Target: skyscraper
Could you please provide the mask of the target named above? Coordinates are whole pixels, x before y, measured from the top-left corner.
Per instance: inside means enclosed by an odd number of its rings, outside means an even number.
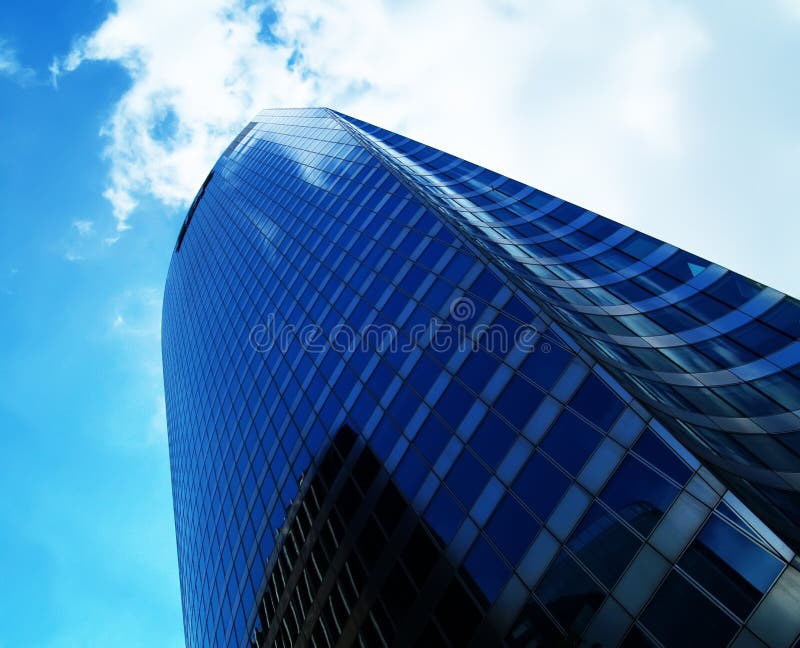
[[[265,110],[243,129],[216,163],[189,210],[175,247],[164,298],[163,351],[171,466],[186,639],[189,646],[306,645],[571,645],[790,646],[800,636],[800,579],[795,552],[800,548],[800,302],[675,247],[489,170],[330,109]]]

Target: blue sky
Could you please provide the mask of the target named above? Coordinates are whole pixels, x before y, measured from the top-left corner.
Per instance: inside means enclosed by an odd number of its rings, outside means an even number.
[[[182,636],[159,352],[161,294],[169,259],[187,202],[230,137],[261,107],[324,104],[420,139],[632,225],[797,296],[800,292],[798,267],[800,159],[800,2],[598,2],[428,1],[347,3],[301,0],[275,5],[248,2],[135,0],[62,2],[3,3],[0,13],[0,211],[0,486],[0,570],[4,585],[0,613],[0,646],[179,646]]]

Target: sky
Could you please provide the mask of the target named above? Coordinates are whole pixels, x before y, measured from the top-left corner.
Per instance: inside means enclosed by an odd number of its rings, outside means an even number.
[[[0,5],[0,315],[0,579],[0,646],[181,646],[183,642],[160,357],[160,316],[163,287],[172,249],[188,204],[214,161],[237,131],[261,108],[325,105],[434,145],[656,236],[795,296],[800,296],[798,264],[800,168],[800,0],[669,2],[658,0],[473,0],[295,0],[279,3],[212,0],[34,0]]]

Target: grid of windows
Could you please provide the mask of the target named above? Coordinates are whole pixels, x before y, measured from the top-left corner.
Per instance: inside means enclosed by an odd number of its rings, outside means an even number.
[[[377,493],[375,470],[356,464],[344,479],[325,460],[334,432],[349,425],[374,456],[402,502],[459,576],[427,603],[436,611],[418,639],[480,645],[494,639],[513,645],[579,635],[608,646],[622,641],[672,645],[679,635],[668,620],[685,607],[715,622],[714,636],[724,643],[749,636],[771,645],[789,645],[800,632],[799,574],[791,563],[795,553],[698,462],[700,456],[787,541],[796,541],[795,447],[797,384],[794,301],[707,262],[485,169],[326,109],[263,111],[220,158],[192,207],[171,264],[164,301],[163,344],[166,398],[185,629],[188,646],[247,646],[255,627],[288,643],[306,629],[319,645],[333,645],[353,615],[364,581],[376,575],[363,558],[391,534],[379,517],[393,502],[376,499],[373,514],[358,503]],[[350,628],[368,646],[404,630],[397,623],[421,591],[413,563],[399,559],[386,568],[386,586]],[[308,532],[334,495],[337,503],[310,545]],[[534,331],[533,344],[498,344],[519,330]],[[348,533],[360,550],[346,557],[335,548]],[[338,554],[337,578],[323,579]],[[464,610],[474,609],[475,626],[464,623]],[[409,539],[407,552],[425,553]],[[325,604],[309,613],[317,596]]]
[[[253,639],[254,647],[308,645],[314,647],[341,644],[368,648],[393,645],[410,645],[424,637],[438,637],[437,646],[465,646],[482,620],[481,608],[469,590],[474,582],[468,573],[459,575],[426,526],[383,470],[376,456],[348,427],[341,429],[321,458],[319,471],[302,489],[302,493],[289,512],[280,537],[280,550],[274,554],[268,569],[270,577],[259,608]],[[462,614],[468,609],[474,612],[466,624]],[[437,601],[437,605],[417,604],[419,600]],[[490,635],[486,639],[498,646],[500,641]]]

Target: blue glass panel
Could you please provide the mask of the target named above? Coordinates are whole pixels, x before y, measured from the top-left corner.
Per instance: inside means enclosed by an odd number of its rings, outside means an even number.
[[[431,414],[418,432],[414,440],[414,444],[428,460],[432,464],[434,464],[450,437],[442,424],[435,416]]]
[[[464,512],[455,501],[445,488],[440,487],[432,499],[425,513],[424,518],[431,526],[444,544],[449,544],[458,529],[466,516]]]
[[[486,470],[475,458],[471,453],[464,451],[456,461],[447,476],[445,481],[468,510],[471,507],[488,481],[490,476]]]
[[[645,536],[650,532],[677,495],[678,489],[648,468],[630,454],[620,466],[602,492],[600,497],[608,504],[625,520]]]
[[[468,386],[477,393],[481,392],[496,369],[499,361],[483,351],[474,351],[468,355],[458,373],[458,377]]]
[[[731,306],[736,307],[744,303],[755,296],[760,292],[762,287],[758,284],[742,276],[732,272],[727,272],[723,278],[711,285],[708,289],[709,293],[719,300]]]
[[[540,519],[546,520],[565,491],[570,482],[569,478],[560,471],[549,461],[537,452],[531,457],[514,482],[512,488]]]
[[[494,404],[495,409],[515,426],[521,429],[544,397],[543,393],[518,375],[514,375],[508,383]]]
[[[716,516],[711,516],[701,532],[678,563],[704,587],[741,618],[746,618],[764,593],[782,571],[783,565],[776,557],[757,545],[736,529]]]
[[[475,581],[488,604],[493,604],[508,579],[510,572],[509,568],[483,538],[479,537],[465,559],[464,566],[466,573]]]
[[[540,344],[538,349],[528,356],[520,367],[519,371],[527,376],[544,389],[549,389],[554,385],[573,355],[562,347],[545,332],[542,340],[548,342],[547,354]]]
[[[436,404],[436,412],[451,426],[456,429],[467,411],[472,406],[475,397],[471,395],[461,386],[454,381],[449,384]]]
[[[505,456],[512,443],[516,437],[516,433],[511,430],[508,425],[491,412],[488,412],[476,430],[469,442],[470,447],[485,461],[493,468],[496,468]]]
[[[778,331],[780,331],[794,339],[800,338],[800,303],[796,300],[786,296],[780,303],[771,309],[760,318],[766,322]]]
[[[510,494],[506,494],[500,502],[486,527],[486,531],[508,559],[513,566],[517,565],[540,528],[540,526]]]
[[[641,545],[640,541],[607,511],[598,504],[594,504],[571,536],[568,545],[578,557],[607,587],[612,588]]]
[[[623,408],[623,404],[617,396],[594,374],[590,374],[570,401],[570,406],[586,418],[605,430],[609,429]]]
[[[564,410],[553,425],[541,444],[542,448],[561,465],[574,475],[578,473],[601,440],[602,436],[570,411]]]
[[[409,448],[405,455],[394,472],[394,477],[401,489],[408,498],[413,498],[419,488],[427,473],[428,469],[424,462],[413,448]]]
[[[691,469],[662,441],[658,437],[653,431],[648,428],[644,432],[633,448],[635,452],[668,475],[681,485],[685,484],[692,473]]]

